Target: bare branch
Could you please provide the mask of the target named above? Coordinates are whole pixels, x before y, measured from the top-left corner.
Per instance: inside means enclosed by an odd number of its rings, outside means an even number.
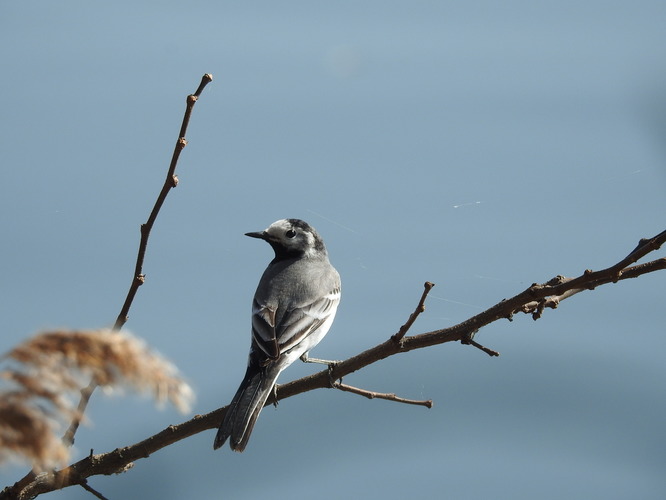
[[[179,134],[164,183],[146,223],[142,224],[140,228],[141,235],[133,278],[126,298],[112,330],[117,331],[121,329],[128,319],[128,314],[133,301],[139,288],[145,281],[145,276],[143,272],[143,267],[149,236],[161,208],[170,190],[178,185],[178,179],[175,172],[180,153],[187,144],[185,136],[193,108],[204,88],[214,78],[209,74],[205,74],[202,78],[201,82],[195,93],[188,96],[186,100],[186,108]],[[78,416],[73,419],[69,427],[63,436],[63,442],[70,446],[74,443],[74,437],[80,424],[80,418],[84,415],[89,401],[98,384],[94,377],[87,386],[81,389],[77,412]]]
[[[205,86],[212,81],[212,75],[205,73],[196,92],[188,96],[186,100],[186,108],[182,123],[165,181],[146,223],[141,225],[141,238],[132,282],[125,301],[112,329],[119,330],[126,323],[131,305],[138,289],[145,281],[145,276],[142,271],[148,240],[153,226],[161,208],[170,190],[177,186],[178,182],[175,171],[180,154],[187,144],[185,136],[193,108]]]
[[[454,326],[413,336],[404,336],[400,342],[396,342],[391,338],[380,344],[324,370],[279,386],[274,397],[269,400],[268,404],[316,389],[336,387],[331,382],[393,355],[449,342],[469,340],[480,328],[500,319],[511,319],[516,312],[530,313],[541,304],[556,303],[584,290],[653,272],[666,269],[666,257],[643,264],[627,267],[641,257],[659,248],[666,238],[666,230],[653,238],[641,240],[640,244],[624,259],[617,264],[598,272],[587,271],[575,279],[557,277],[544,284],[535,284],[512,298],[504,300],[475,316]],[[0,499],[27,499],[42,493],[80,483],[84,479],[93,475],[118,473],[127,470],[134,462],[178,441],[203,431],[217,428],[226,411],[225,407],[203,415],[198,415],[188,421],[169,427],[138,443],[103,454],[89,456],[62,470],[23,479],[0,493]],[[346,386],[337,388],[366,396],[381,397],[369,391]],[[391,395],[383,395],[395,401],[408,402]],[[492,351],[477,345],[486,352]]]
[[[432,408],[433,404],[432,400],[414,400],[402,398],[392,393],[381,393],[362,389],[345,384],[339,381],[332,382],[333,388],[363,396],[369,399],[383,399],[396,402],[414,405],[425,406],[428,408]]]
[[[543,284],[534,284],[514,297],[504,300],[458,325],[409,337],[404,336],[423,309],[425,299],[432,286],[428,282],[416,309],[399,332],[386,341],[344,361],[331,365],[328,369],[294,381],[279,387],[274,398],[267,404],[315,389],[332,387],[372,398],[381,398],[396,401],[429,406],[430,402],[407,400],[391,394],[375,393],[336,382],[332,384],[331,380],[337,380],[364,367],[396,354],[454,341],[470,344],[493,356],[499,354],[473,341],[473,337],[480,328],[503,318],[511,320],[516,312],[531,313],[534,319],[539,319],[546,308],[556,308],[561,301],[583,291],[666,268],[666,259],[662,258],[643,264],[631,266],[645,255],[661,247],[666,239],[666,230],[652,238],[641,239],[638,245],[623,259],[611,267],[595,272],[588,270],[576,278],[557,277]],[[39,494],[83,482],[88,477],[93,475],[120,473],[131,467],[134,461],[146,457],[160,449],[199,432],[217,427],[226,412],[225,407],[175,426],[171,426],[139,443],[101,455],[91,455],[64,469],[38,475],[30,474],[0,494],[0,498],[31,498]],[[143,260],[140,252],[138,263]]]

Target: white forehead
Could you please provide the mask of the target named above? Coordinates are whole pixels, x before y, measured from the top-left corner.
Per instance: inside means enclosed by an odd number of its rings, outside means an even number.
[[[272,234],[282,234],[286,231],[292,228],[292,224],[288,220],[284,219],[275,222],[270,225],[266,230],[267,233]]]

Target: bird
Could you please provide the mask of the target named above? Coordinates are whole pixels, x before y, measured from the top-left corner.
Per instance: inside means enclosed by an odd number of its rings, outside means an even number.
[[[232,450],[242,452],[246,447],[257,418],[273,390],[280,373],[299,358],[305,362],[333,363],[332,362],[309,357],[309,351],[317,345],[328,332],[334,320],[341,297],[341,280],[338,272],[330,263],[324,242],[315,229],[307,223],[299,219],[280,219],[263,231],[246,233],[250,237],[265,240],[272,248],[276,256],[268,265],[259,282],[252,302],[251,346],[245,375],[225,414],[214,441],[214,450],[222,447],[228,439]]]

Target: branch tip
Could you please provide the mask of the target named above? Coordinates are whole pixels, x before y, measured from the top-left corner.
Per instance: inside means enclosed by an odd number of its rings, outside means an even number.
[[[420,299],[413,313],[409,317],[406,323],[402,325],[398,332],[391,337],[392,340],[397,343],[400,343],[417,318],[419,314],[425,311],[425,301],[430,290],[435,286],[433,282],[426,281],[424,284],[424,290]]]
[[[213,75],[208,73],[203,75],[201,82],[194,95],[198,97],[200,95],[207,84],[213,81]]]

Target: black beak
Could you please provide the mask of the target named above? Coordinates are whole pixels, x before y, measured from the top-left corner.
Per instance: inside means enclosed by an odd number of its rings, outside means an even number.
[[[260,231],[262,232],[251,232],[245,233],[245,235],[253,238],[264,239],[265,241],[267,236],[265,231]]]

